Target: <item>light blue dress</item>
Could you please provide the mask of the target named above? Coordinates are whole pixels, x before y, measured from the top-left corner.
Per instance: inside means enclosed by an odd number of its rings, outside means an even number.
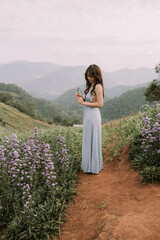
[[[84,106],[83,119],[83,132],[82,153],[82,158],[81,167],[85,172],[89,172],[97,174],[103,169],[103,163],[101,145],[101,114],[99,108]],[[90,102],[92,102],[93,95],[92,97],[91,93],[92,87],[88,93],[87,93],[85,101]]]

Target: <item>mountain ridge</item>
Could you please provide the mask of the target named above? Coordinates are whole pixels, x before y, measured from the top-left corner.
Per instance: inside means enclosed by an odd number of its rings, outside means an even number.
[[[44,97],[50,99],[55,99],[62,94],[68,90],[79,86],[80,85],[85,84],[84,74],[88,66],[81,65],[75,66],[64,66],[47,62],[34,62],[20,61],[14,62],[14,61],[6,64],[0,65],[0,82],[7,83],[13,83],[17,84],[27,91],[33,96]],[[105,89],[112,88],[121,85],[133,86],[139,84],[147,83],[152,81],[155,77],[154,68],[140,67],[136,69],[131,69],[127,68],[121,69],[115,71],[109,72],[102,70],[102,73],[104,84]]]

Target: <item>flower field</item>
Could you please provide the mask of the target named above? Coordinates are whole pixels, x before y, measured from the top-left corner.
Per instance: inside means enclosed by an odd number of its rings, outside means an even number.
[[[27,137],[24,134],[19,141],[14,133],[11,140],[6,136],[4,138],[0,148],[0,210],[1,228],[5,226],[7,230],[4,239],[48,239],[50,233],[55,235],[59,234],[60,225],[65,220],[65,210],[75,194],[75,185],[77,177],[77,172],[80,167],[81,158],[82,128],[61,128],[57,127],[52,130],[43,130],[38,134],[38,127],[35,127],[32,135]]]
[[[29,133],[17,135],[13,134],[11,140],[5,135],[0,141],[0,228],[6,228],[6,233],[3,239],[8,240],[22,239],[26,240],[31,239],[35,240],[50,239],[50,235],[56,238],[60,233],[61,224],[65,221],[65,211],[76,193],[75,186],[77,179],[77,173],[80,168],[81,160],[82,136],[83,128],[63,127],[54,127],[49,129],[39,129],[35,127],[32,134]],[[146,105],[141,108],[138,114],[121,119],[109,122],[102,126],[102,149],[110,145],[108,150],[111,154],[110,159],[104,159],[106,163],[117,158],[121,150],[129,143],[129,159],[133,168],[139,172],[142,182],[160,182],[160,105],[155,102],[152,107]]]

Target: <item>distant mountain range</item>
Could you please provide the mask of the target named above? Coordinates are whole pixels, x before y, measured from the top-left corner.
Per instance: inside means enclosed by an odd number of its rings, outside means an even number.
[[[116,71],[112,72],[108,72],[107,74],[109,79],[114,79],[114,80],[116,83],[116,85],[129,85],[129,86],[133,85],[142,84],[147,82],[151,82],[156,76],[154,68],[148,68],[140,67],[142,68],[132,69],[123,69]]]
[[[53,99],[58,98],[62,94],[71,89],[78,87],[85,88],[85,83],[84,74],[87,66],[79,66],[71,67],[61,66],[56,64],[44,62],[33,62],[20,61],[16,62],[12,62],[7,64],[0,64],[0,82],[5,83],[14,83],[18,85],[30,93],[32,96],[42,98]],[[134,89],[136,85],[143,84],[145,86],[155,78],[156,76],[154,68],[139,68],[137,69],[122,69],[117,71],[109,72],[102,71],[103,78],[106,95],[111,98],[115,96],[113,93],[113,88],[117,95],[122,94],[125,90]]]
[[[57,70],[64,67],[55,64],[44,62],[31,62],[21,61],[17,61],[15,62],[11,62],[7,64],[1,64],[0,67],[0,82],[7,83],[14,83],[20,86],[24,86],[25,84],[29,84],[32,80],[36,80],[36,79],[46,75]]]

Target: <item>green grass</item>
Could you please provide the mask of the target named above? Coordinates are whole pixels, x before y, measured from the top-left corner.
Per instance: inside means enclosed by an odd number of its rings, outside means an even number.
[[[142,116],[139,112],[137,115],[128,116],[121,119],[109,121],[108,123],[103,125],[102,130],[102,144],[103,148],[109,146],[108,151],[110,151],[111,157],[110,156],[110,160],[111,162],[114,158],[115,157],[119,155],[122,148],[126,146],[126,145],[130,143],[131,139],[135,136],[140,133],[142,125]]]
[[[18,134],[21,133],[31,131],[33,130],[34,126],[36,126],[40,128],[51,128],[51,125],[48,124],[44,122],[37,120],[36,120],[12,107],[0,102],[0,137],[3,137],[4,135],[11,136],[13,132],[14,133]]]

